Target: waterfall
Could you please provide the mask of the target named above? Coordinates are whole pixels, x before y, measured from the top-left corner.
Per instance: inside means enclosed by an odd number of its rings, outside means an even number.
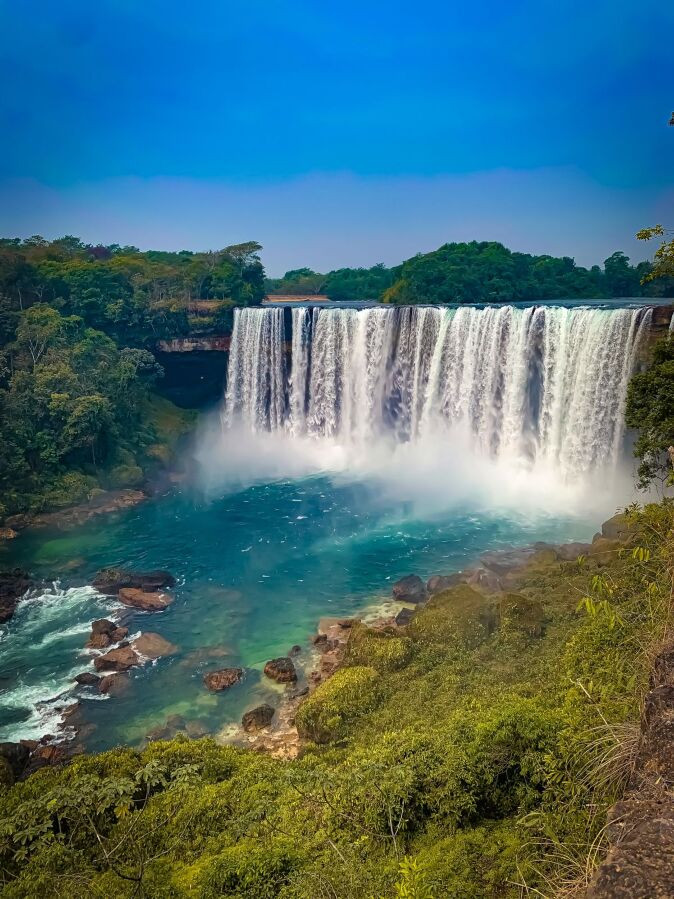
[[[439,427],[467,427],[477,452],[554,465],[565,476],[616,463],[622,450],[626,392],[642,333],[650,321],[650,310],[539,306],[522,309],[511,307],[462,307],[378,307],[366,309],[293,308],[292,337],[288,372],[282,308],[236,309],[225,404],[225,423],[241,422],[253,430],[281,431],[363,446],[374,440],[416,441],[437,434]]]

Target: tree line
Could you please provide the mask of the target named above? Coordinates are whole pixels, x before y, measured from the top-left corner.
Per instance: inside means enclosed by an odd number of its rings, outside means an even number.
[[[280,279],[267,279],[266,287],[268,294],[325,294],[332,300],[366,300],[397,304],[508,302],[565,299],[591,299],[660,296],[674,296],[674,277],[655,281],[650,277],[653,266],[646,261],[633,265],[623,252],[615,252],[605,260],[603,267],[596,265],[588,269],[576,264],[572,258],[512,252],[499,242],[473,242],[447,243],[433,252],[417,255],[392,268],[378,265],[371,268],[341,269],[322,274],[307,268],[290,270]]]

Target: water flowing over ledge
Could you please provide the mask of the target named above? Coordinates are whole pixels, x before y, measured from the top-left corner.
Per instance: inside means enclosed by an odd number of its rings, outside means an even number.
[[[617,466],[622,450],[627,386],[652,310],[640,308],[468,307],[412,307],[355,309],[293,308],[291,350],[287,360],[283,308],[236,309],[224,413],[225,426],[242,424],[254,432],[266,431],[334,440],[340,444],[367,447],[370,442],[388,438],[397,444],[420,441],[444,427],[468,430],[472,447],[483,456],[508,458],[554,468],[563,478]]]

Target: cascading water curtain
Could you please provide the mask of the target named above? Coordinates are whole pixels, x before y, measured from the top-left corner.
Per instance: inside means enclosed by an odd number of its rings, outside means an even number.
[[[622,448],[625,397],[641,336],[650,319],[650,310],[546,307],[519,309],[509,307],[423,307],[292,310],[293,329],[289,377],[284,362],[283,309],[243,309],[236,312],[225,407],[226,422],[241,420],[254,430],[282,430],[362,445],[385,434],[400,441],[442,436],[442,429],[461,424],[468,427],[477,450],[483,453],[554,464],[564,476],[616,463]]]

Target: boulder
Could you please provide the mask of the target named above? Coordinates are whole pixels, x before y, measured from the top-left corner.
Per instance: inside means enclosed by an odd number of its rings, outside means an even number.
[[[608,539],[615,540],[623,539],[629,534],[630,526],[625,513],[618,513],[603,523],[601,530],[601,536]]]
[[[411,574],[400,579],[393,584],[392,591],[393,596],[397,601],[415,603],[422,603],[426,601],[427,597],[426,587],[420,576]]]
[[[242,668],[229,667],[206,673],[203,678],[204,683],[210,690],[218,692],[222,691],[231,687],[243,679],[244,672]]]
[[[18,536],[17,532],[13,528],[7,527],[0,527],[0,540],[9,540],[14,539]]]
[[[33,586],[33,582],[23,570],[17,568],[10,571],[0,572],[0,623],[3,623],[11,619],[19,601],[28,590]]]
[[[177,651],[177,647],[157,633],[147,632],[140,635],[131,645],[136,652],[145,657],[151,659],[156,659],[162,656],[171,655]]]
[[[118,696],[123,694],[130,688],[130,679],[126,674],[120,673],[114,673],[102,677],[98,685],[98,689],[101,694],[105,694],[113,696]]]
[[[92,633],[86,645],[87,648],[102,649],[114,644],[118,643],[128,636],[128,628],[124,627],[119,627],[113,622],[107,619],[99,619],[92,622]]]
[[[243,730],[249,733],[255,732],[270,725],[276,710],[271,706],[267,704],[263,704],[243,714],[242,721]]]
[[[502,585],[500,576],[492,570],[480,566],[465,572],[465,583],[473,587],[477,587],[481,590],[490,593],[501,591]]]
[[[175,586],[175,577],[168,572],[161,570],[139,573],[133,572],[123,569],[110,568],[99,572],[93,582],[93,586],[101,592],[110,595],[118,594],[124,588],[129,588],[146,592],[155,592]]]
[[[140,665],[140,659],[134,650],[129,646],[124,646],[111,650],[106,654],[97,657],[94,661],[94,666],[97,671],[108,671],[121,672],[129,670],[132,667]]]
[[[288,657],[281,657],[273,659],[266,663],[264,670],[265,675],[279,683],[294,683],[297,679],[297,674],[292,660]]]
[[[164,611],[171,604],[171,599],[167,594],[159,592],[147,592],[139,588],[125,587],[120,589],[118,594],[120,601],[126,605],[139,610],[149,612],[155,612]]]
[[[516,569],[524,566],[530,559],[534,555],[535,551],[531,546],[522,548],[503,550],[496,550],[483,553],[480,557],[480,561],[483,567],[488,569],[494,572],[498,575],[504,575]],[[542,551],[546,546],[539,544],[538,550]]]
[[[297,644],[296,644],[291,647],[291,648],[288,654],[290,657],[294,657],[298,656],[301,652],[301,646]]]
[[[415,614],[414,610],[407,608],[402,608],[396,615],[394,621],[395,625],[399,627],[403,627],[408,625],[412,620]]]
[[[75,682],[82,686],[99,686],[101,679],[101,677],[91,672],[82,672],[74,677]]]
[[[429,595],[433,595],[455,586],[462,581],[462,574],[458,572],[448,575],[434,575],[429,578],[426,584],[426,588]]]

